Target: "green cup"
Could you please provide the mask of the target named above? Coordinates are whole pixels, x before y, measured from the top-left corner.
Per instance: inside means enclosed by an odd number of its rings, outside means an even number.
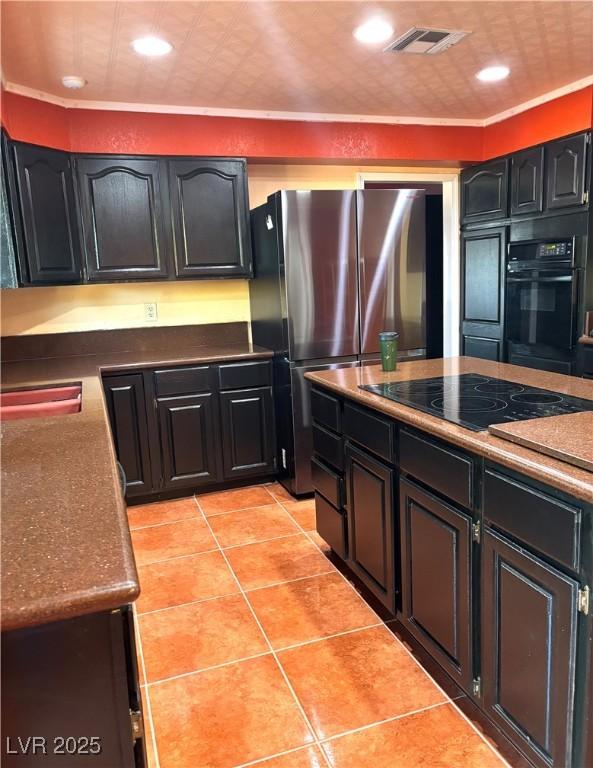
[[[398,341],[399,335],[397,332],[391,331],[384,331],[379,333],[379,338],[382,366],[382,370],[387,372],[396,370],[397,364]]]

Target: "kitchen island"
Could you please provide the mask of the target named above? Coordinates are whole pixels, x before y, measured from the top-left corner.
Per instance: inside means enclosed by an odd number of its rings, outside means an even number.
[[[593,584],[593,472],[491,434],[488,430],[475,431],[360,388],[369,385],[472,374],[547,390],[593,402],[593,384],[585,380],[467,357],[402,363],[394,373],[384,373],[376,366],[308,374],[312,386],[312,407],[315,452],[313,462],[318,531],[366,589],[400,623],[402,634],[451,679],[494,732],[534,766],[565,768],[593,765],[592,665],[593,661],[591,588]],[[566,452],[570,454],[576,434],[567,417]],[[554,416],[553,435],[558,446],[561,416]],[[541,436],[547,418],[532,421]]]

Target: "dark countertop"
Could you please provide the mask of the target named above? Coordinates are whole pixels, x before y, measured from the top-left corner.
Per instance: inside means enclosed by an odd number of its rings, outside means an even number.
[[[379,366],[370,366],[359,369],[347,368],[306,374],[306,378],[333,391],[476,454],[482,456],[549,485],[587,502],[593,503],[593,473],[486,432],[474,432],[440,418],[384,398],[359,388],[359,384],[371,384],[474,372],[492,377],[504,379],[593,400],[593,381],[511,365],[498,363],[467,357],[445,359],[412,361],[398,364],[397,372],[383,373]],[[571,428],[569,420],[566,427],[566,444],[568,451],[572,444]],[[558,441],[558,427],[556,423],[555,430]]]
[[[120,492],[114,452],[100,377],[103,372],[149,367],[272,357],[272,352],[247,344],[188,346],[165,351],[109,353],[5,363],[2,369],[2,390],[70,382],[82,382],[82,408],[79,414],[2,423],[2,617],[2,631],[32,626],[117,607],[135,600],[139,593],[139,584],[130,539],[125,502]]]

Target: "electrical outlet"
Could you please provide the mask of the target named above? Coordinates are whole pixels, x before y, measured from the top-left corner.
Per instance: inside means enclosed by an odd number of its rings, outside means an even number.
[[[144,303],[144,318],[146,322],[156,322],[158,318],[157,309],[157,302],[153,303]]]

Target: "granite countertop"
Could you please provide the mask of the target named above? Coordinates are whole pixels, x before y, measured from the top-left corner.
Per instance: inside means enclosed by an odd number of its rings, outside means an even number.
[[[593,411],[588,411],[506,424],[491,425],[488,430],[493,434],[582,468],[593,473]]]
[[[593,503],[593,473],[484,431],[476,432],[360,389],[360,384],[371,384],[467,373],[477,373],[593,400],[593,382],[573,377],[467,357],[453,358],[400,363],[396,372],[384,373],[378,365],[361,368],[347,368],[306,374],[306,378],[333,391],[460,447],[531,477],[587,502]],[[570,423],[566,424],[566,450],[570,450],[573,440]],[[534,429],[542,429],[539,425],[547,419],[533,420]],[[553,428],[558,443],[559,428],[556,424]]]
[[[112,609],[135,600],[140,591],[127,520],[126,506],[120,490],[114,451],[100,377],[102,372],[145,367],[212,362],[226,360],[269,358],[272,352],[246,344],[189,346],[154,352],[123,352],[11,362],[2,366],[2,390],[71,382],[82,382],[82,409],[78,414],[2,423],[2,607],[2,631],[42,624],[102,610]]]

